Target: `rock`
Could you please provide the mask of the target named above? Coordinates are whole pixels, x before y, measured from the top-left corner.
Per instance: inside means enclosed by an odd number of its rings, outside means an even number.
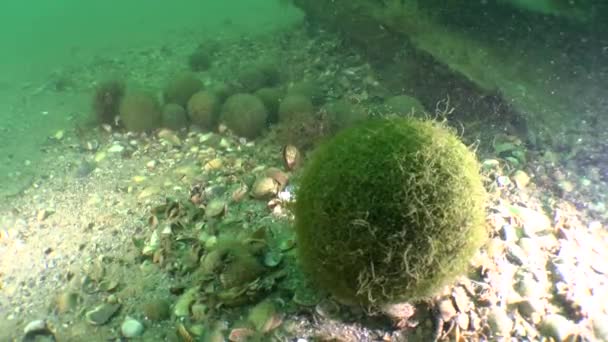
[[[168,319],[170,316],[170,304],[167,300],[159,299],[151,300],[143,305],[143,310],[145,317],[152,321],[162,321]]]
[[[397,324],[406,321],[415,314],[416,308],[412,304],[405,302],[401,303],[396,303],[386,304],[382,305],[380,309],[383,314],[387,316],[394,322]]]
[[[481,327],[482,322],[480,317],[479,316],[475,311],[476,310],[471,310],[469,313],[469,323],[470,321],[469,327],[471,331],[478,331]]]
[[[267,300],[260,303],[253,307],[249,313],[248,317],[248,321],[253,325],[258,332],[266,333],[275,329],[282,324],[282,317],[273,301]]]
[[[526,187],[530,182],[530,178],[527,173],[521,170],[516,170],[511,177],[512,180],[515,184],[517,188],[522,189]]]
[[[238,202],[242,200],[247,193],[248,192],[248,188],[247,185],[243,184],[240,184],[237,188],[236,187],[232,193],[231,198],[233,202]]]
[[[537,323],[540,321],[540,317],[544,314],[545,306],[542,300],[537,299],[533,298],[527,298],[518,303],[518,310],[522,316],[526,318],[531,320],[532,322]]]
[[[78,304],[79,299],[79,295],[76,293],[67,291],[69,292],[64,292],[57,296],[55,300],[56,309],[59,314],[64,314],[76,308]]]
[[[159,186],[155,185],[151,185],[151,186],[146,187],[138,193],[137,199],[142,200],[151,197],[160,193],[161,193],[161,189]]]
[[[340,312],[340,308],[339,304],[332,300],[326,298],[320,301],[315,307],[315,312],[321,317],[327,319],[335,319],[339,318]]]
[[[527,274],[518,281],[515,286],[516,291],[523,297],[529,297],[533,298],[539,295],[540,292],[539,285],[534,279],[532,275]]]
[[[24,333],[26,334],[37,331],[44,330],[48,327],[45,320],[34,320],[27,324],[24,329]]]
[[[197,336],[203,336],[207,328],[206,327],[204,324],[194,324],[189,327],[189,331],[190,331],[192,335]]]
[[[93,325],[102,325],[106,323],[117,313],[121,306],[120,304],[113,304],[105,303],[98,306],[94,309],[86,313],[86,318],[87,322]]]
[[[301,156],[300,152],[296,146],[292,145],[285,145],[282,151],[283,162],[285,167],[288,171],[294,170],[298,167],[301,162]]]
[[[221,169],[223,165],[223,161],[219,158],[215,158],[206,162],[203,167],[204,170],[209,171],[217,170]]]
[[[107,151],[110,153],[121,153],[124,151],[125,147],[119,144],[113,144]]]
[[[228,340],[232,342],[245,342],[250,340],[256,335],[256,331],[252,329],[245,327],[238,327],[240,328],[236,328],[232,329],[229,335]]]
[[[506,256],[509,261],[515,265],[520,266],[524,265],[525,264],[527,259],[527,255],[526,254],[522,248],[515,244],[508,244],[507,247],[506,252],[507,252]]]
[[[191,306],[191,311],[192,313],[191,318],[193,321],[197,321],[202,322],[208,317],[209,308],[207,305],[200,303],[196,303]]]
[[[189,289],[183,293],[177,301],[174,310],[174,314],[178,317],[188,317],[190,313],[190,307],[195,300],[200,288],[196,286]]]
[[[540,332],[543,336],[547,337],[551,337],[557,341],[564,341],[573,333],[575,328],[575,324],[562,315],[556,314],[550,314],[544,317],[540,325]]]
[[[456,322],[461,330],[464,331],[468,330],[468,329],[470,325],[470,319],[468,315],[464,313],[458,313],[458,315],[456,319]]]
[[[97,166],[94,162],[86,160],[83,160],[79,165],[76,171],[76,177],[83,178],[87,176],[92,172],[94,171]]]
[[[121,326],[121,332],[124,337],[128,338],[132,338],[137,337],[143,334],[144,328],[143,324],[136,320],[127,316]]]
[[[36,320],[27,324],[24,329],[24,336],[21,340],[21,342],[55,342],[56,340],[55,336],[49,329],[45,320]]]
[[[251,196],[257,199],[267,199],[275,196],[278,192],[279,185],[275,180],[269,177],[261,177],[256,180],[252,187],[251,192]]]
[[[94,161],[94,162],[98,163],[106,159],[107,155],[107,153],[103,151],[99,151],[101,152],[96,153],[93,159]]]
[[[560,190],[564,193],[570,193],[570,192],[574,191],[575,187],[574,183],[570,182],[572,181],[565,180],[561,180],[563,181],[558,182],[558,186]]]
[[[507,187],[512,184],[510,180],[507,176],[499,176],[496,178],[496,182],[499,188],[502,188]]]
[[[513,322],[502,308],[494,306],[491,310],[488,316],[488,323],[491,329],[495,335],[504,337],[509,336],[513,328]]]
[[[517,231],[513,225],[509,224],[503,224],[500,230],[500,234],[501,238],[503,241],[508,242],[517,241],[518,239]]]
[[[471,302],[469,297],[466,292],[465,288],[462,287],[462,286],[458,286],[453,289],[452,294],[452,298],[456,307],[456,308],[459,312],[464,313],[468,312],[471,308]]]
[[[38,222],[41,222],[45,220],[49,217],[54,214],[54,210],[50,209],[42,209],[37,212],[37,218]]]
[[[445,322],[447,322],[451,320],[457,313],[455,308],[450,299],[442,299],[437,305],[437,309],[440,315],[441,319]]]
[[[222,216],[226,211],[227,206],[226,202],[222,199],[218,198],[211,200],[207,205],[205,209],[205,216],[208,218],[212,218]]]
[[[601,314],[596,317],[593,318],[592,325],[595,336],[598,340],[603,341],[608,341],[608,315],[604,314]]]
[[[278,266],[281,262],[283,258],[282,254],[276,251],[272,250],[271,250],[264,254],[264,258],[263,262],[265,266],[272,268]]]
[[[265,172],[265,176],[269,177],[273,179],[277,182],[279,186],[278,191],[282,191],[286,187],[289,180],[289,176],[284,172],[277,168],[271,167],[272,168],[268,168]]]
[[[487,159],[482,162],[482,169],[487,171],[490,170],[494,170],[499,168],[500,164],[500,163],[498,160],[494,159]]]
[[[516,215],[520,220],[522,224],[524,236],[532,238],[536,236],[538,233],[548,231],[551,229],[551,222],[549,218],[544,214],[528,208],[515,205],[511,208]]]
[[[174,147],[178,147],[182,144],[181,140],[175,132],[169,129],[161,129],[158,133],[158,138],[164,141],[165,141]]]

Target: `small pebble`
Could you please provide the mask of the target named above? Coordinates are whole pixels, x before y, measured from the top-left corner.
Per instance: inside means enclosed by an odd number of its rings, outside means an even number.
[[[522,316],[529,319],[533,322],[538,323],[540,317],[544,312],[544,308],[545,310],[544,304],[542,300],[529,298],[522,301],[518,303],[518,310]]]
[[[511,183],[510,179],[506,176],[498,176],[496,180],[498,186],[502,188],[502,187],[506,187],[510,185]]]
[[[132,318],[128,317],[126,317],[125,321],[122,323],[121,328],[121,332],[124,337],[128,338],[132,338],[137,337],[143,334],[144,328],[143,324],[136,320]]]
[[[457,313],[455,308],[450,299],[444,299],[437,304],[437,309],[440,315],[441,319],[445,322],[447,322],[451,320]]]
[[[251,194],[253,198],[260,199],[266,199],[274,196],[278,193],[278,189],[279,185],[275,180],[269,177],[263,177],[257,179],[253,185],[251,190]]]
[[[207,205],[205,209],[205,216],[208,218],[218,217],[223,215],[225,213],[227,205],[225,201],[221,198],[217,198],[210,201]]]
[[[510,336],[511,331],[513,328],[513,322],[502,308],[497,307],[493,307],[489,314],[488,319],[488,323],[494,333],[499,336]]]
[[[522,189],[526,187],[530,182],[530,176],[525,172],[521,170],[516,170],[511,177],[517,188]]]
[[[539,288],[539,284],[534,280],[533,275],[527,274],[518,281],[515,286],[516,291],[523,297],[534,297],[538,295],[540,291]]]
[[[108,150],[108,152],[113,153],[120,153],[124,151],[124,147],[122,145],[114,144]]]
[[[517,232],[514,226],[510,224],[504,224],[501,228],[500,233],[501,239],[508,242],[513,241],[517,241],[518,239]]]
[[[567,180],[563,180],[558,183],[558,187],[565,193],[567,193],[571,192],[575,189],[575,185],[571,182]]]
[[[604,341],[608,341],[608,315],[601,315],[601,314],[596,317],[593,320],[592,324],[594,333],[598,340]]]
[[[509,244],[507,247],[507,252],[506,256],[509,261],[515,265],[520,266],[521,266],[526,263],[527,257],[527,256],[523,249],[519,246],[515,244]]]
[[[120,307],[120,304],[115,304],[105,303],[98,306],[94,309],[86,313],[85,317],[86,317],[88,323],[95,325],[101,325],[105,324],[116,314]]]
[[[264,258],[264,265],[272,268],[277,266],[281,263],[282,259],[282,254],[278,252],[272,250],[265,253]]]
[[[573,332],[575,326],[574,323],[563,316],[558,314],[552,314],[545,316],[540,325],[540,331],[543,336],[547,337],[551,337],[558,341],[563,341],[567,340],[568,336]]]
[[[46,321],[42,320],[34,320],[27,324],[24,329],[24,333],[27,334],[32,332],[44,330],[47,328]]]
[[[43,210],[39,210],[37,214],[37,220],[40,222],[44,221],[46,219],[53,214],[54,214],[54,210],[50,209],[41,209]]]

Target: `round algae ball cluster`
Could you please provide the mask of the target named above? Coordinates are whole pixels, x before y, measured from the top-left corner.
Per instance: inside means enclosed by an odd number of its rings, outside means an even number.
[[[405,300],[418,300],[430,297],[464,271],[475,252],[480,248],[488,235],[485,225],[485,194],[476,157],[451,130],[441,123],[410,118],[371,119],[341,132],[314,151],[303,173],[295,207],[298,256],[303,267],[320,288],[327,290],[342,302],[352,304],[379,305]]]

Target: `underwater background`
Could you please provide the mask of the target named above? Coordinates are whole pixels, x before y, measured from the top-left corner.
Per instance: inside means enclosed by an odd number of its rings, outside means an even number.
[[[40,145],[53,133],[71,124],[84,122],[90,119],[91,109],[88,88],[94,84],[82,84],[75,89],[59,94],[50,92],[71,68],[89,63],[94,59],[112,59],[113,53],[131,48],[144,48],[154,44],[182,40],[199,35],[228,37],[246,33],[259,34],[290,26],[302,19],[302,14],[292,8],[287,8],[272,1],[254,1],[242,6],[216,1],[183,1],[169,5],[160,1],[146,3],[138,2],[102,1],[88,4],[78,1],[65,1],[50,3],[8,1],[3,4],[0,38],[4,47],[0,65],[0,97],[2,101],[2,153],[2,174],[11,176],[3,178],[1,190],[5,195],[16,191],[29,182],[37,170],[32,160],[40,157]]]
[[[6,0],[0,8],[0,341],[608,341],[608,119],[608,4],[590,0],[331,0],[34,1]]]

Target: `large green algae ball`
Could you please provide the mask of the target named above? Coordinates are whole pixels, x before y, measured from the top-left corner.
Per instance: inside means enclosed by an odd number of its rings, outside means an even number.
[[[344,303],[370,305],[379,305],[405,300],[420,300],[430,297],[464,271],[470,260],[487,236],[485,225],[485,194],[476,157],[449,128],[440,123],[409,118],[371,119],[343,131],[314,151],[303,173],[295,207],[298,253],[302,266],[319,287],[328,291]]]
[[[161,109],[155,97],[147,92],[141,91],[133,91],[124,96],[119,107],[119,113],[122,124],[128,131],[137,132],[142,132],[151,130],[161,126],[162,116]]]

